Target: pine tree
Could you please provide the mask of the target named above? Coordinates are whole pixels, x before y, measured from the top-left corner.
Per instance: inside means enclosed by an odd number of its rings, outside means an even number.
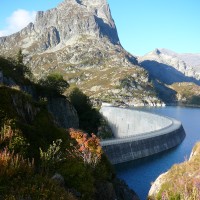
[[[22,65],[23,63],[23,58],[22,49],[20,48],[17,54],[17,63],[18,65]]]

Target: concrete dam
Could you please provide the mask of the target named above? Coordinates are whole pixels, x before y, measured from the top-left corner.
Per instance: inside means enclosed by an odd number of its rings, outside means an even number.
[[[181,122],[174,119],[142,111],[135,110],[115,107],[106,106],[101,108],[100,112],[104,117],[107,121],[114,135],[114,138],[106,140],[101,141],[102,147],[105,153],[108,157],[112,164],[116,164],[145,157],[164,151],[176,146],[182,142],[185,137],[185,132],[182,126]]]

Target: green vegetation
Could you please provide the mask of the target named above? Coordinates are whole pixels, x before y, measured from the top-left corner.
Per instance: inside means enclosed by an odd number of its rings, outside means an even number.
[[[46,92],[51,93],[51,92],[59,94],[63,94],[64,92],[69,86],[68,82],[65,80],[64,79],[62,75],[57,73],[53,73],[48,75],[47,76],[39,81],[39,85],[41,85],[44,89]]]
[[[200,95],[198,96],[194,95],[189,99],[189,103],[192,105],[200,105]]]
[[[200,172],[200,143],[197,143],[193,149],[193,154],[191,158],[183,163],[174,165],[164,176],[164,181],[161,185],[160,189],[157,194],[155,198],[151,197],[149,197],[149,199],[153,199],[160,200],[164,199],[175,200],[199,200],[200,198],[200,180],[199,176]]]
[[[100,123],[100,127],[98,129],[98,137],[102,139],[108,139],[113,137],[113,134],[111,128],[109,126],[107,121],[103,118],[101,118]]]
[[[27,66],[23,65],[23,64],[16,61],[10,58],[9,59],[9,60],[4,58],[0,56],[0,71],[3,71],[5,77],[10,78],[16,83],[21,84],[29,84],[30,82],[29,77],[30,79],[32,75],[30,71]]]
[[[69,96],[70,101],[77,111],[79,118],[79,124],[80,128],[90,133],[99,131],[98,130],[98,126],[100,125],[100,121],[101,117],[98,111],[94,108],[93,108],[88,96],[85,95],[80,89],[76,88],[74,88],[71,92]]]
[[[23,63],[23,58],[22,49],[20,48],[17,54],[17,63],[18,65],[22,65]]]
[[[29,199],[37,200],[62,199],[73,200],[77,198],[91,200],[97,195],[101,188],[97,187],[97,183],[102,182],[112,182],[113,178],[113,170],[110,164],[104,155],[101,158],[93,156],[96,165],[84,161],[81,157],[74,156],[73,146],[77,145],[77,141],[70,137],[69,130],[65,130],[56,126],[53,118],[49,113],[44,102],[41,102],[41,96],[47,96],[41,92],[45,90],[46,85],[41,86],[37,86],[30,81],[23,73],[18,72],[18,66],[12,61],[1,58],[0,64],[4,77],[13,79],[19,88],[10,86],[5,84],[0,85],[0,199],[10,200]],[[92,108],[87,97],[77,90],[72,96],[75,103],[82,113],[82,127],[85,127],[85,130],[94,130],[98,123],[98,112]],[[57,83],[56,92],[51,92],[52,85],[47,82],[49,92],[59,97],[62,89],[68,85],[61,77],[56,75],[50,80]],[[51,177],[59,172],[64,179],[64,186]],[[20,88],[27,85],[34,91],[34,99],[31,95],[24,92]],[[90,147],[91,141],[99,141],[94,139],[87,138],[87,151],[90,156]],[[60,81],[66,83],[60,85]],[[77,103],[75,97],[79,98]],[[93,121],[93,116],[97,118]]]
[[[187,105],[191,105],[195,106],[195,105],[199,106],[200,104],[200,86],[197,85],[193,83],[176,83],[171,86],[177,93],[178,101],[181,103],[179,104]]]

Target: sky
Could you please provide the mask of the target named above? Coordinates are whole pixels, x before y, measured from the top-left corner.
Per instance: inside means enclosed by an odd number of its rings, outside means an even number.
[[[134,55],[143,55],[157,48],[166,48],[179,53],[200,53],[200,0],[107,0],[110,6],[111,12],[117,28],[121,44],[125,49]],[[34,22],[36,11],[49,9],[54,7],[59,4],[63,0],[0,0],[0,36],[8,35],[24,28],[30,21]]]

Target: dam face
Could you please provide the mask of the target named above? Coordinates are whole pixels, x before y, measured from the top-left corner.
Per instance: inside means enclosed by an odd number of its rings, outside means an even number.
[[[136,110],[127,109],[115,107],[102,107],[100,111],[101,113],[107,121],[114,135],[114,138],[107,140],[100,141],[104,151],[108,157],[112,164],[115,164],[137,159],[158,153],[176,146],[182,142],[185,137],[185,132],[182,126],[181,122],[177,121],[177,120],[150,113]]]

